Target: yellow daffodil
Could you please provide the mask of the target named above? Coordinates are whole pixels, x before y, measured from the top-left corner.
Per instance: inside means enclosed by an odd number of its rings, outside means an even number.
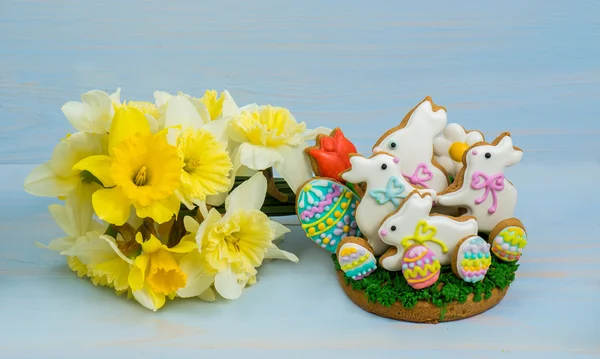
[[[131,107],[136,109],[143,113],[146,117],[148,121],[151,132],[154,133],[158,132],[158,118],[160,117],[160,113],[155,103],[143,101],[123,101],[122,103],[120,98],[121,90],[119,87],[116,92],[110,96],[111,98],[115,112],[119,110],[124,108]]]
[[[127,221],[132,204],[139,218],[151,218],[159,223],[168,222],[179,210],[180,203],[174,192],[179,186],[183,163],[179,157],[176,147],[168,144],[165,132],[151,133],[145,117],[138,109],[127,107],[117,111],[111,126],[108,141],[109,156],[104,155],[87,157],[72,168],[88,171],[101,181],[105,188],[95,192],[92,198],[93,207],[99,218],[115,225],[121,225]]]
[[[118,241],[107,235],[101,235],[81,243],[60,254],[74,256],[87,266],[88,274],[94,283],[112,287],[118,292],[130,291],[132,296],[145,307],[154,311],[160,309],[165,303],[167,296],[174,297],[177,290],[186,285],[187,276],[180,268],[175,257],[195,250],[196,244],[190,241],[183,241],[172,249],[163,244],[153,235],[145,242],[139,232],[135,237],[138,247],[124,246],[122,240]]]
[[[189,241],[182,241],[174,247],[170,248],[160,242],[156,237],[152,236],[146,242],[142,241],[142,236],[138,233],[135,240],[142,246],[142,254],[136,257],[129,276],[129,283],[133,291],[141,291],[146,285],[158,299],[164,301],[164,297],[176,292],[179,289],[185,287],[187,280],[187,275],[182,271],[174,257],[173,254],[184,254],[196,249],[196,243]]]
[[[92,90],[81,95],[81,102],[69,101],[62,106],[62,111],[72,126],[79,131],[93,133],[105,133],[109,131],[112,119],[115,112],[113,106],[113,99],[117,94],[109,95],[105,91],[96,90]]]
[[[330,133],[332,130],[321,127],[307,132],[305,122],[298,123],[290,112],[284,108],[269,106],[255,106],[244,110],[229,123],[229,134],[231,139],[239,144],[233,155],[235,171],[243,165],[252,170],[258,171],[273,167],[286,181],[294,192],[307,180],[313,176],[309,160],[303,150],[309,145],[304,141],[315,138],[318,133]]]
[[[213,284],[218,293],[226,299],[237,299],[246,285],[255,281],[256,268],[260,266],[264,259],[277,258],[298,262],[298,258],[293,254],[280,249],[272,242],[290,231],[286,227],[269,219],[260,209],[264,201],[267,186],[266,179],[262,173],[257,173],[231,192],[225,203],[226,213],[222,216],[213,208],[203,222],[199,224],[189,216],[184,219],[186,230],[191,233],[186,235],[182,241],[188,241],[193,237],[196,241],[198,249],[183,257],[180,262],[180,267],[189,277],[187,285],[176,293],[181,297],[189,297],[201,295]]]
[[[183,171],[181,171],[181,184],[180,189],[176,192],[180,200],[190,209],[194,208],[194,204],[199,205],[206,200],[207,196],[229,191],[231,182],[229,175],[232,165],[229,155],[226,149],[226,144],[218,141],[215,138],[208,130],[189,128],[181,132],[176,141],[178,153],[184,164]]]
[[[72,167],[77,163],[90,156],[107,154],[107,142],[108,136],[104,134],[97,134],[78,132],[61,140],[54,149],[50,160],[34,168],[30,174],[25,178],[24,185],[25,191],[34,195],[48,197],[66,197],[74,192],[83,190],[80,187],[90,186],[95,180],[89,173]]]

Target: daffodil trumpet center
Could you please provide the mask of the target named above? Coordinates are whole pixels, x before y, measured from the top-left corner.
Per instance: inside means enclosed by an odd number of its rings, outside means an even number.
[[[141,187],[147,185],[149,176],[148,175],[146,166],[142,166],[135,176],[133,180],[134,184],[139,187]]]

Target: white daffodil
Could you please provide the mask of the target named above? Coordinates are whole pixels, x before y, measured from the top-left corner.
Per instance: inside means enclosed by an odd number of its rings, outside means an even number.
[[[74,101],[70,101],[64,104],[61,109],[63,113],[75,129],[84,132],[105,134],[109,131],[111,122],[115,112],[113,105],[113,100],[118,99],[120,90],[110,95],[103,91],[99,90],[92,90],[81,95],[81,102]]]
[[[482,133],[478,131],[466,131],[461,125],[454,123],[450,123],[444,128],[443,132],[434,139],[434,150],[435,158],[445,169],[449,174],[455,176],[459,172],[462,167],[462,157],[465,151],[472,145],[478,142],[484,141],[484,137]]]
[[[217,292],[226,299],[237,299],[246,285],[255,282],[256,270],[262,263],[264,259],[287,259],[297,264],[298,258],[293,254],[279,249],[273,242],[290,231],[284,226],[271,220],[259,210],[264,202],[267,186],[266,179],[262,173],[256,174],[236,188],[227,199],[225,203],[226,213],[222,216],[214,207],[200,225],[190,217],[185,217],[184,224],[189,233],[181,241],[196,241],[198,249],[187,254],[181,259],[179,266],[188,278],[186,286],[176,291],[179,297],[192,297],[202,295],[205,299],[212,284]]]
[[[66,236],[54,239],[46,246],[36,242],[36,244],[41,247],[60,252],[66,251],[79,244],[87,242],[92,238],[97,237],[106,230],[106,225],[93,220],[93,210],[91,202],[91,198],[94,191],[102,186],[95,184],[88,186],[80,186],[65,200],[65,205],[53,204],[49,206],[49,211],[51,215],[60,228],[65,232]],[[86,267],[78,257],[69,255],[67,258],[67,262],[70,268],[81,276],[89,274]]]
[[[24,181],[24,187],[25,191],[36,196],[53,197],[67,197],[74,191],[80,191],[79,186],[89,186],[94,183],[95,179],[87,172],[73,169],[73,166],[85,158],[96,155],[107,154],[108,136],[105,134],[101,134],[78,132],[63,139],[59,142],[53,151],[51,159],[45,163],[34,168]]]
[[[331,129],[321,127],[307,132],[305,122],[298,123],[290,112],[286,108],[267,106],[250,107],[244,110],[230,122],[228,131],[231,139],[239,144],[235,149],[233,156],[233,165],[236,172],[242,165],[251,170],[258,171],[273,167],[284,179],[295,193],[300,185],[312,177],[312,171],[308,157],[303,150],[308,147],[307,140],[314,140],[318,134],[331,134]]]
[[[216,141],[224,145],[230,158],[235,146],[228,139],[227,129],[230,120],[240,113],[240,110],[228,91],[224,91],[218,96],[215,90],[207,90],[202,98],[196,98],[180,92],[176,96],[162,91],[156,91],[154,95],[157,107],[159,111],[159,128],[169,128],[169,142],[175,146],[181,144],[181,136],[189,133],[190,129],[209,131]],[[221,193],[208,195],[204,201],[213,206],[221,206],[234,184],[234,175],[240,167],[238,166],[234,169],[230,169],[227,180],[213,179],[227,183],[227,188],[217,187]],[[193,203],[202,206],[198,201],[193,201],[184,195],[179,195],[180,200],[189,207]]]
[[[187,94],[180,92],[175,96],[163,91],[154,91],[155,102],[159,113],[158,119],[159,128],[175,127],[180,126],[182,130],[189,127],[196,128],[204,127],[212,132],[216,136],[218,140],[225,142],[227,139],[225,135],[226,125],[229,119],[239,113],[239,109],[229,92],[225,90],[218,96],[216,90],[207,90],[202,98],[195,98]]]

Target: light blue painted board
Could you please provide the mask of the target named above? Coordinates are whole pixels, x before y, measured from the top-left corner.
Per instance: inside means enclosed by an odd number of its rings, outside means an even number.
[[[462,358],[600,358],[600,254],[599,228],[600,127],[597,105],[600,94],[600,6],[594,1],[580,1],[428,2],[290,1],[226,2],[9,1],[0,4],[0,229],[0,357],[13,358],[88,357],[240,357],[254,358],[277,357],[303,358],[319,355],[350,358],[381,355]],[[259,271],[259,283],[234,302],[205,303],[192,300],[171,302],[156,314],[74,276],[59,255],[33,246],[34,241],[46,243],[62,234],[47,213],[47,206],[55,200],[29,196],[21,190],[23,179],[33,166],[48,159],[56,142],[72,129],[60,111],[60,105],[95,87],[110,92],[120,85],[123,99],[151,100],[154,89],[199,95],[207,88],[228,89],[239,104],[254,102],[288,107],[299,120],[313,126],[341,127],[365,155],[383,132],[398,123],[409,109],[428,95],[448,109],[449,120],[484,132],[488,140],[507,130],[525,153],[523,162],[506,173],[519,190],[518,216],[527,225],[530,241],[515,283],[499,306],[476,318],[433,326],[397,322],[373,316],[354,306],[339,289],[328,254],[313,245],[296,226],[282,247],[299,255],[300,263],[270,262]],[[294,218],[285,218],[285,223],[295,224]]]

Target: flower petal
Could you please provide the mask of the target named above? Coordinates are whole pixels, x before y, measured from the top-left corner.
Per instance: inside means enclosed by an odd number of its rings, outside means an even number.
[[[155,91],[154,93],[155,103],[157,107],[161,107],[167,105],[168,101],[173,97],[172,95],[166,92],[162,91]]]
[[[224,90],[223,93],[224,101],[223,99],[222,112],[222,117],[225,118],[229,118],[236,115],[240,113],[240,109],[229,92],[230,91]]]
[[[57,204],[51,204],[48,208],[50,214],[53,218],[58,226],[70,237],[76,237],[80,234],[76,230],[74,224],[70,219],[66,206],[61,205]]]
[[[138,231],[135,238],[136,242],[142,245],[142,249],[144,253],[152,253],[158,251],[158,250],[163,248],[163,245],[160,240],[153,235],[151,235],[149,239],[146,241],[143,240],[143,235],[139,232]]]
[[[207,263],[203,260],[203,255],[195,251],[189,253],[182,258],[179,264],[180,269],[186,274],[187,280],[185,288],[180,288],[177,292],[177,296],[184,298],[198,296],[204,293],[211,285],[214,281],[214,275],[208,271],[206,271],[207,267]]]
[[[222,219],[221,215],[214,207],[209,212],[208,217],[204,219],[200,225],[196,234],[196,242],[198,251],[201,251],[203,244],[203,240],[207,233],[214,225]]]
[[[111,157],[103,155],[96,155],[84,158],[73,166],[73,170],[84,171],[84,170],[89,172],[93,175],[100,180],[105,187],[111,187],[116,186],[112,178],[111,171],[112,160]]]
[[[106,92],[98,90],[93,90],[85,93],[81,96],[82,101],[85,107],[86,115],[86,120],[89,121],[91,127],[89,131],[83,131],[87,132],[104,133],[108,131],[113,115],[114,110],[113,109],[112,100]]]
[[[79,131],[86,132],[97,132],[97,128],[93,126],[93,123],[88,120],[86,114],[86,106],[82,103],[73,101],[69,101],[62,106],[61,109],[63,113],[72,126]]]
[[[53,240],[46,246],[36,242],[36,245],[39,247],[55,251],[61,252],[69,249],[73,247],[75,244],[76,237],[68,236],[64,237],[57,238]]]
[[[238,281],[238,276],[232,272],[230,264],[224,270],[216,274],[214,283],[216,291],[220,294],[223,298],[232,300],[240,297],[245,286],[245,281]]]
[[[199,128],[205,123],[192,102],[187,98],[183,96],[175,96],[169,100],[165,116],[165,127],[177,126],[180,125],[183,130],[190,128]]]
[[[264,202],[267,189],[267,180],[262,172],[258,172],[250,178],[235,188],[227,198],[225,204],[226,213],[232,213],[241,209],[250,210],[260,209]]]
[[[276,240],[283,236],[287,233],[291,232],[291,230],[283,225],[275,221],[270,220],[270,226],[271,228],[274,232],[274,240]]]
[[[443,136],[436,136],[433,141],[434,151],[435,155],[438,156],[449,156],[449,149],[451,145],[451,142]]]
[[[456,123],[450,123],[444,128],[443,133],[444,137],[450,141],[451,143],[454,142],[464,142],[465,136],[465,132],[464,128],[460,125]]]
[[[134,265],[131,269],[128,280],[129,284],[134,291],[140,290],[143,288],[145,279],[145,273],[150,261],[150,256],[146,254],[141,254],[135,258]]]
[[[100,235],[102,236],[98,237],[107,242],[112,249],[121,259],[129,264],[133,264],[135,262],[132,260],[124,255],[118,247],[113,237],[106,235]]]
[[[145,218],[149,217],[158,223],[163,223],[169,221],[179,210],[180,206],[180,202],[176,195],[174,194],[167,198],[153,203],[149,206],[144,207],[134,204],[136,211],[137,215],[141,218]]]
[[[100,263],[105,262],[117,257],[116,251],[111,246],[104,238],[97,233],[91,234],[85,241],[80,241],[74,246],[60,253],[61,255],[78,257],[81,262],[89,266],[93,266]]]
[[[309,159],[304,150],[308,145],[305,143],[301,145],[293,147],[285,145],[281,146],[277,149],[283,160],[274,164],[274,168],[284,179],[289,185],[291,190],[295,193],[299,190],[301,185],[312,178],[313,174]]]
[[[49,167],[47,163],[35,167],[29,175],[25,178],[24,185],[24,190],[28,193],[36,196],[51,197],[66,196],[77,186],[80,181],[79,176],[62,177],[58,177]]]
[[[474,144],[475,143],[484,141],[484,136],[478,131],[471,131],[466,135],[465,139],[465,143],[470,146]]]
[[[144,289],[139,290],[135,290],[132,292],[133,296],[140,304],[146,308],[154,311],[155,313],[159,309],[163,307],[166,301],[166,297],[164,294],[156,293],[151,290],[147,287],[142,288]]]
[[[82,184],[76,187],[76,189],[66,198],[65,205],[69,219],[73,227],[75,235],[81,236],[92,229],[92,225],[94,212],[92,204],[92,197],[94,192],[102,188],[96,183],[89,184]]]
[[[198,223],[193,217],[189,216],[185,216],[183,220],[184,222],[184,226],[187,232],[193,233],[197,233],[199,228],[199,224]]]
[[[110,127],[108,142],[109,153],[112,155],[112,151],[114,147],[119,145],[122,141],[132,136],[137,133],[143,134],[147,134],[151,133],[148,121],[142,112],[132,107],[127,107],[118,110],[115,114]]]
[[[224,117],[217,120],[212,121],[204,125],[202,128],[207,130],[220,142],[226,143],[228,139],[227,135],[227,131],[230,119]]]
[[[175,246],[171,248],[167,248],[167,250],[173,253],[185,254],[190,252],[197,248],[197,247],[196,243],[188,241],[180,241],[180,243]]]
[[[159,128],[157,120],[152,115],[148,114],[145,115],[145,116],[148,122],[149,128],[151,133],[154,134],[158,133],[159,132]]]
[[[278,151],[272,148],[260,146],[258,146],[244,141],[239,147],[236,152],[239,156],[240,163],[253,170],[262,170],[271,167],[276,163],[283,161],[284,159]]]
[[[100,219],[116,225],[123,225],[129,217],[131,202],[124,194],[120,188],[117,187],[109,189],[102,189],[95,192],[92,197],[93,208]]]
[[[120,96],[121,92],[121,87],[117,88],[115,92],[110,95],[111,101],[116,104],[121,104]]]
[[[318,135],[320,134],[329,135],[331,134],[333,130],[329,128],[321,126],[314,129],[309,130],[305,131],[303,135],[305,141],[311,140],[315,140]]]
[[[208,288],[203,293],[198,296],[201,300],[209,302],[213,302],[216,300],[216,296],[214,291],[212,288]]]
[[[279,249],[277,246],[273,245],[272,246],[267,248],[265,255],[265,259],[283,259],[288,260],[294,263],[298,263],[299,261],[298,257],[292,253]]]

